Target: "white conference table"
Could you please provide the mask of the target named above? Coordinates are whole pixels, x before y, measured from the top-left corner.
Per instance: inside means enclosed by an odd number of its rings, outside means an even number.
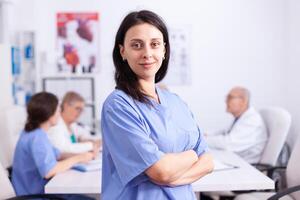
[[[229,191],[265,189],[274,189],[274,182],[269,178],[259,171],[250,165],[245,161],[234,153],[223,151],[212,151],[213,156],[217,159],[233,165],[238,166],[238,168],[215,171],[193,183],[192,185],[195,192],[220,191]],[[101,194],[101,171],[86,172],[82,172],[74,170],[68,170],[68,171],[58,174],[49,181],[45,187],[45,193],[62,193],[69,194],[67,193],[78,194]]]

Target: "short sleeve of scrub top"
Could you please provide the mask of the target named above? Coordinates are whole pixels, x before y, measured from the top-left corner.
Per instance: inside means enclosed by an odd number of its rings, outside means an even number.
[[[193,114],[190,110],[185,102],[180,99],[177,95],[175,95],[178,102],[174,109],[181,108],[181,109],[177,111],[179,113],[183,111],[188,113],[186,114],[181,113],[181,115],[185,116],[189,116],[189,121],[190,119],[195,126],[195,139],[196,141],[194,145],[192,142],[193,146],[192,149],[196,152],[198,156],[200,156],[204,153],[207,152],[208,147],[203,135],[195,119]],[[184,119],[181,119],[181,121],[184,121]],[[187,123],[186,121],[185,123]],[[192,141],[194,141],[193,139]]]
[[[59,150],[52,146],[48,140],[46,134],[36,134],[36,137],[33,138],[30,149],[33,156],[32,156],[39,173],[42,177],[45,177],[52,168],[56,165],[57,162],[57,158],[61,155],[60,154]]]
[[[199,135],[198,140],[194,148],[192,149],[198,154],[196,155],[200,156],[204,153],[207,152],[207,143],[203,141],[203,137],[204,138],[199,128],[198,127],[198,131]]]
[[[113,101],[103,107],[102,114],[102,119],[101,123],[104,143],[109,151],[113,162],[119,176],[122,184],[125,185],[133,179],[142,173],[161,158],[164,153],[159,150],[157,146],[149,136],[149,133],[144,123],[138,114],[138,111],[121,99],[114,99]]]

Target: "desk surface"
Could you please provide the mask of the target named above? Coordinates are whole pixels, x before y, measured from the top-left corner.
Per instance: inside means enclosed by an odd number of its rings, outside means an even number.
[[[231,169],[220,171],[216,171],[200,179],[192,184],[193,188],[195,192],[216,191],[248,190],[263,189],[274,189],[274,182],[269,178],[250,165],[241,158],[235,154],[230,152],[222,151],[212,151],[213,156],[219,160],[238,166],[238,168]],[[45,193],[78,193],[85,194],[83,193],[97,194],[101,193],[101,171],[87,172],[81,172],[73,170],[69,170],[59,174],[52,178],[45,187]]]

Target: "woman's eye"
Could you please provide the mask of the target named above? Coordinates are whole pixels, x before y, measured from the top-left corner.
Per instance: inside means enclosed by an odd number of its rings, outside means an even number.
[[[133,47],[135,49],[139,49],[143,46],[142,45],[141,43],[134,43],[130,46]]]
[[[152,47],[156,48],[160,47],[160,42],[153,42],[152,45]]]

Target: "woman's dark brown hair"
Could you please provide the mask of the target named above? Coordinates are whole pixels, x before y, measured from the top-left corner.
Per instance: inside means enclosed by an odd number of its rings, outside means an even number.
[[[24,128],[26,132],[28,132],[36,129],[39,128],[42,123],[46,122],[49,118],[55,114],[58,104],[58,100],[56,96],[54,94],[46,92],[41,92],[32,96],[30,100],[27,105],[27,120]]]

